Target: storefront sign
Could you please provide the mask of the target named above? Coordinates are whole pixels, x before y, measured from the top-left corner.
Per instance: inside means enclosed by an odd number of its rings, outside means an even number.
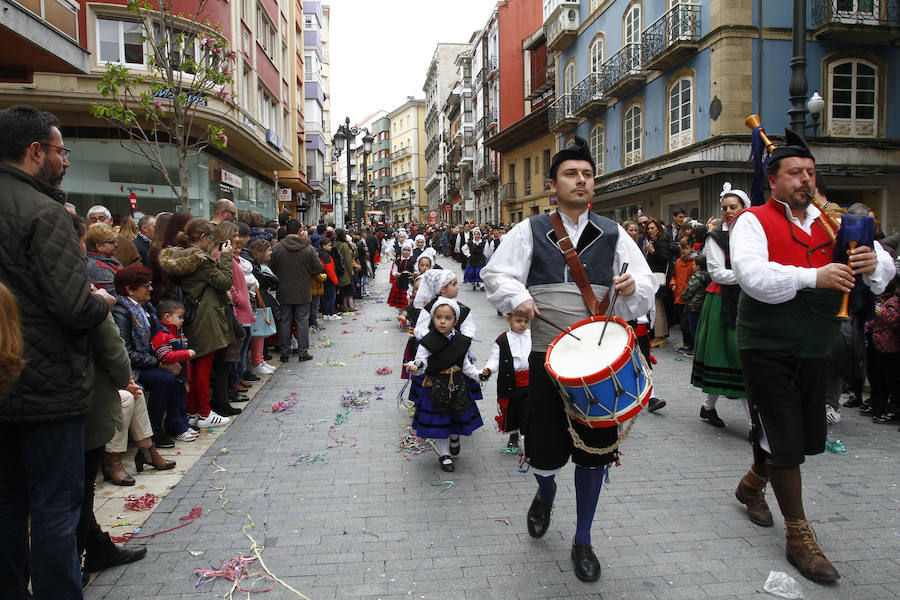
[[[436,224],[437,222],[437,212],[438,211],[432,210],[430,211],[429,212],[429,224]]]
[[[232,187],[240,189],[242,188],[242,178],[239,176],[224,169],[219,169],[219,178],[220,182]]]
[[[326,213],[328,213],[333,212],[334,208],[334,204],[321,204],[320,207],[321,212]]]
[[[197,103],[204,106],[208,106],[207,100],[204,95],[187,92],[185,92],[185,99],[187,104]],[[172,99],[177,95],[169,88],[165,88],[154,93],[154,97]]]
[[[289,188],[280,188],[278,192],[278,197],[280,202],[291,202],[292,198],[292,190]]]

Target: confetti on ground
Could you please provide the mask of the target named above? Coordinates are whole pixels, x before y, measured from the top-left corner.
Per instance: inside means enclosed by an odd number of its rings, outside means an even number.
[[[506,519],[494,519],[495,522],[498,522],[505,523],[505,525],[509,526],[509,521]]]
[[[125,500],[125,509],[133,511],[141,511],[150,510],[158,502],[159,497],[150,493],[148,493],[142,496],[129,495]]]
[[[218,569],[209,569],[195,568],[194,573],[200,576],[195,587],[222,578],[234,583],[233,588],[242,593],[265,593],[275,588],[276,581],[261,572],[251,573],[247,567],[257,561],[256,557],[240,555],[222,564]],[[264,587],[257,587],[258,584]]]
[[[199,557],[203,555],[204,553],[204,551],[195,551],[191,550],[187,552],[194,557]]]
[[[224,447],[219,450],[219,452],[222,454],[227,454],[231,451],[228,448]]]
[[[442,487],[433,493],[433,495],[439,494],[454,486],[455,482],[451,480],[442,480],[432,481],[433,476],[437,474],[439,470],[435,470],[427,476],[425,478],[425,482],[429,485],[433,487]]]
[[[507,454],[511,454],[518,455],[519,451],[518,447],[514,447],[504,446],[500,448],[500,453]]]
[[[353,332],[349,330],[342,330],[342,335],[352,334]]]
[[[323,349],[324,348],[333,348],[335,345],[334,341],[330,339],[327,340],[322,342],[318,344],[312,345],[311,348]]]
[[[182,523],[177,526],[150,534],[142,536],[140,535],[142,528],[140,527],[135,528],[131,533],[126,533],[122,536],[110,536],[112,543],[123,543],[133,539],[149,539],[161,534],[167,533],[187,526],[202,515],[202,508],[195,505],[188,515],[184,516],[179,519]]]
[[[216,473],[222,472],[226,472],[228,470],[227,469],[218,465],[215,458],[213,458],[211,462],[212,466],[214,466],[217,468]]]
[[[400,447],[400,451],[406,460],[411,460],[412,457],[435,450],[433,443],[426,439],[421,438],[408,431],[401,434],[399,443]],[[406,428],[410,428],[407,424]]]
[[[279,413],[288,411],[293,408],[297,403],[293,401],[279,401],[272,404],[271,409],[263,409],[263,412]]]
[[[382,366],[382,367],[376,369],[375,372],[376,375],[389,375],[393,373],[393,369],[390,367],[386,366]]]
[[[175,451],[171,453],[170,454],[170,455],[175,456],[181,455],[181,451]]]
[[[315,462],[328,463],[327,456],[327,450],[324,450],[314,455],[308,455],[304,454],[297,457],[289,466],[309,465]]]
[[[206,432],[212,435],[215,435],[219,433],[219,430],[216,428],[212,427],[208,427]]]
[[[833,441],[826,439],[825,446],[827,450],[833,453],[846,456],[847,452],[841,440],[837,440]]]
[[[371,536],[377,539],[380,539],[380,536],[364,528],[361,531],[363,534]]]
[[[341,367],[346,366],[346,363],[342,361],[336,361],[333,357],[329,357],[326,361],[322,362],[317,362],[316,364],[317,366],[336,367]]]

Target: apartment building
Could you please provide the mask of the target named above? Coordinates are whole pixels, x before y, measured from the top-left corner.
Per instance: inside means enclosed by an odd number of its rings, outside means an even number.
[[[182,207],[169,187],[143,156],[128,151],[129,143],[120,143],[120,131],[90,115],[90,106],[104,101],[96,86],[108,64],[123,65],[137,73],[147,72],[151,52],[145,40],[145,27],[155,25],[150,15],[143,22],[120,3],[55,0],[39,3],[4,0],[7,13],[20,19],[3,20],[2,35],[27,38],[44,51],[8,53],[3,62],[7,76],[0,85],[0,106],[26,104],[54,112],[60,117],[67,146],[72,148],[71,165],[62,186],[81,213],[94,204],[107,205],[117,220],[130,213],[129,196],[134,192],[140,212],[188,210],[199,216],[208,216],[216,198],[230,197],[240,209],[254,209],[271,218],[277,214],[276,179],[278,172],[296,172],[298,161],[294,126],[297,116],[295,74],[297,63],[292,52],[294,16],[303,6],[295,0],[242,0],[234,3],[208,3],[206,17],[212,27],[218,27],[236,54],[233,83],[226,98],[215,96],[199,99],[194,126],[199,138],[210,123],[223,127],[228,138],[228,147],[219,150],[208,146],[188,158],[188,204]],[[177,178],[177,160],[174,147],[164,146],[162,155],[168,171]],[[282,184],[301,194],[306,189],[301,177],[286,177]],[[186,57],[198,52],[196,47],[181,49]],[[22,14],[30,19],[26,28]]]
[[[652,2],[648,0],[578,1],[544,0],[544,27],[550,62],[555,64],[557,97],[549,111],[548,124],[560,148],[576,134],[589,140],[597,165],[594,210],[622,221],[640,210],[668,221],[673,208],[686,208],[692,216],[704,218],[718,213],[719,193],[725,181],[748,190],[752,175],[748,160],[750,132],[744,122],[748,114],[758,114],[770,135],[777,138],[789,124],[793,3],[716,0]],[[816,90],[825,101],[819,120],[807,119],[807,134],[820,173],[828,179],[829,199],[847,205],[858,200],[871,206],[885,224],[894,228],[900,219],[900,203],[890,201],[900,193],[900,175],[897,171],[900,125],[885,118],[889,100],[897,85],[900,21],[896,2],[841,2],[837,0],[809,0],[806,13],[806,98]]]
[[[391,155],[390,153],[392,213],[395,221],[420,223],[426,221],[428,212],[425,197],[425,114],[426,100],[408,97],[407,101],[389,113]]]

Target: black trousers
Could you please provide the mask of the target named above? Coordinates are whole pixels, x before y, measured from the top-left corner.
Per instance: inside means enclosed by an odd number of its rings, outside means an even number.
[[[808,359],[799,359],[776,353],[759,350],[740,350],[740,356],[753,425],[754,453],[755,462],[760,462],[768,457],[759,444],[759,426],[763,428],[771,450],[771,458],[777,467],[797,466],[803,463],[806,455],[814,455],[824,452],[826,432],[825,409],[826,381],[826,362],[824,358]]]
[[[77,548],[79,556],[86,552],[92,554],[100,553],[110,543],[108,534],[102,531],[96,520],[93,510],[96,476],[105,452],[105,447],[101,447],[84,452],[85,484],[80,517],[76,531]]]
[[[566,464],[570,457],[576,465],[587,467],[598,467],[614,462],[619,454],[615,451],[601,455],[589,453],[576,447],[570,434],[564,406],[564,401],[544,365],[545,352],[532,352],[529,357],[529,396],[526,422],[522,423],[521,431],[526,436],[525,451],[529,464],[537,469],[550,470],[560,468]],[[591,428],[580,424],[572,420],[573,427],[586,446],[593,448],[603,448],[611,445],[617,440],[618,427]]]

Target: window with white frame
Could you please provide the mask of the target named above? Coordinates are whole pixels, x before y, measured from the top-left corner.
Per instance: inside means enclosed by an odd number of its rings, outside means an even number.
[[[833,136],[854,137],[875,137],[877,133],[878,101],[878,67],[873,63],[860,59],[849,59],[831,63],[828,69],[831,97],[828,106],[828,133]]]
[[[564,94],[571,94],[573,89],[576,84],[576,64],[575,59],[571,59],[566,65],[564,73]]]
[[[590,0],[590,12],[592,13],[597,10],[604,0]]]
[[[604,47],[604,39],[602,35],[598,35],[594,39],[591,44],[589,52],[590,60],[590,68],[591,72],[596,73],[600,72],[603,63]]]
[[[624,44],[640,43],[641,27],[641,8],[640,4],[635,4],[627,8],[624,19]]]
[[[624,157],[623,166],[627,166],[638,163],[642,160],[642,110],[640,104],[634,104],[626,110],[623,124],[624,144]]]
[[[250,115],[254,114],[251,90],[253,86],[252,78],[253,74],[252,69],[248,63],[244,62],[242,71],[242,93],[243,97],[242,102],[243,106]]]
[[[276,43],[277,33],[275,27],[264,10],[261,5],[257,5],[257,41],[269,58],[275,63]]]
[[[590,151],[596,166],[594,175],[603,173],[605,164],[604,158],[605,134],[605,129],[603,123],[597,123],[590,131]]]
[[[693,125],[692,112],[693,102],[692,79],[686,76],[678,79],[670,86],[668,97],[668,116],[669,128],[668,135],[669,151],[689,145],[693,142]]]
[[[97,17],[97,41],[98,59],[100,63],[112,63],[136,67],[142,67],[146,65],[146,56],[144,44],[144,32],[143,25],[139,22],[115,19],[104,17]]]
[[[278,103],[270,92],[261,86],[257,86],[258,120],[265,129],[271,129],[277,132],[279,131],[279,116]]]

